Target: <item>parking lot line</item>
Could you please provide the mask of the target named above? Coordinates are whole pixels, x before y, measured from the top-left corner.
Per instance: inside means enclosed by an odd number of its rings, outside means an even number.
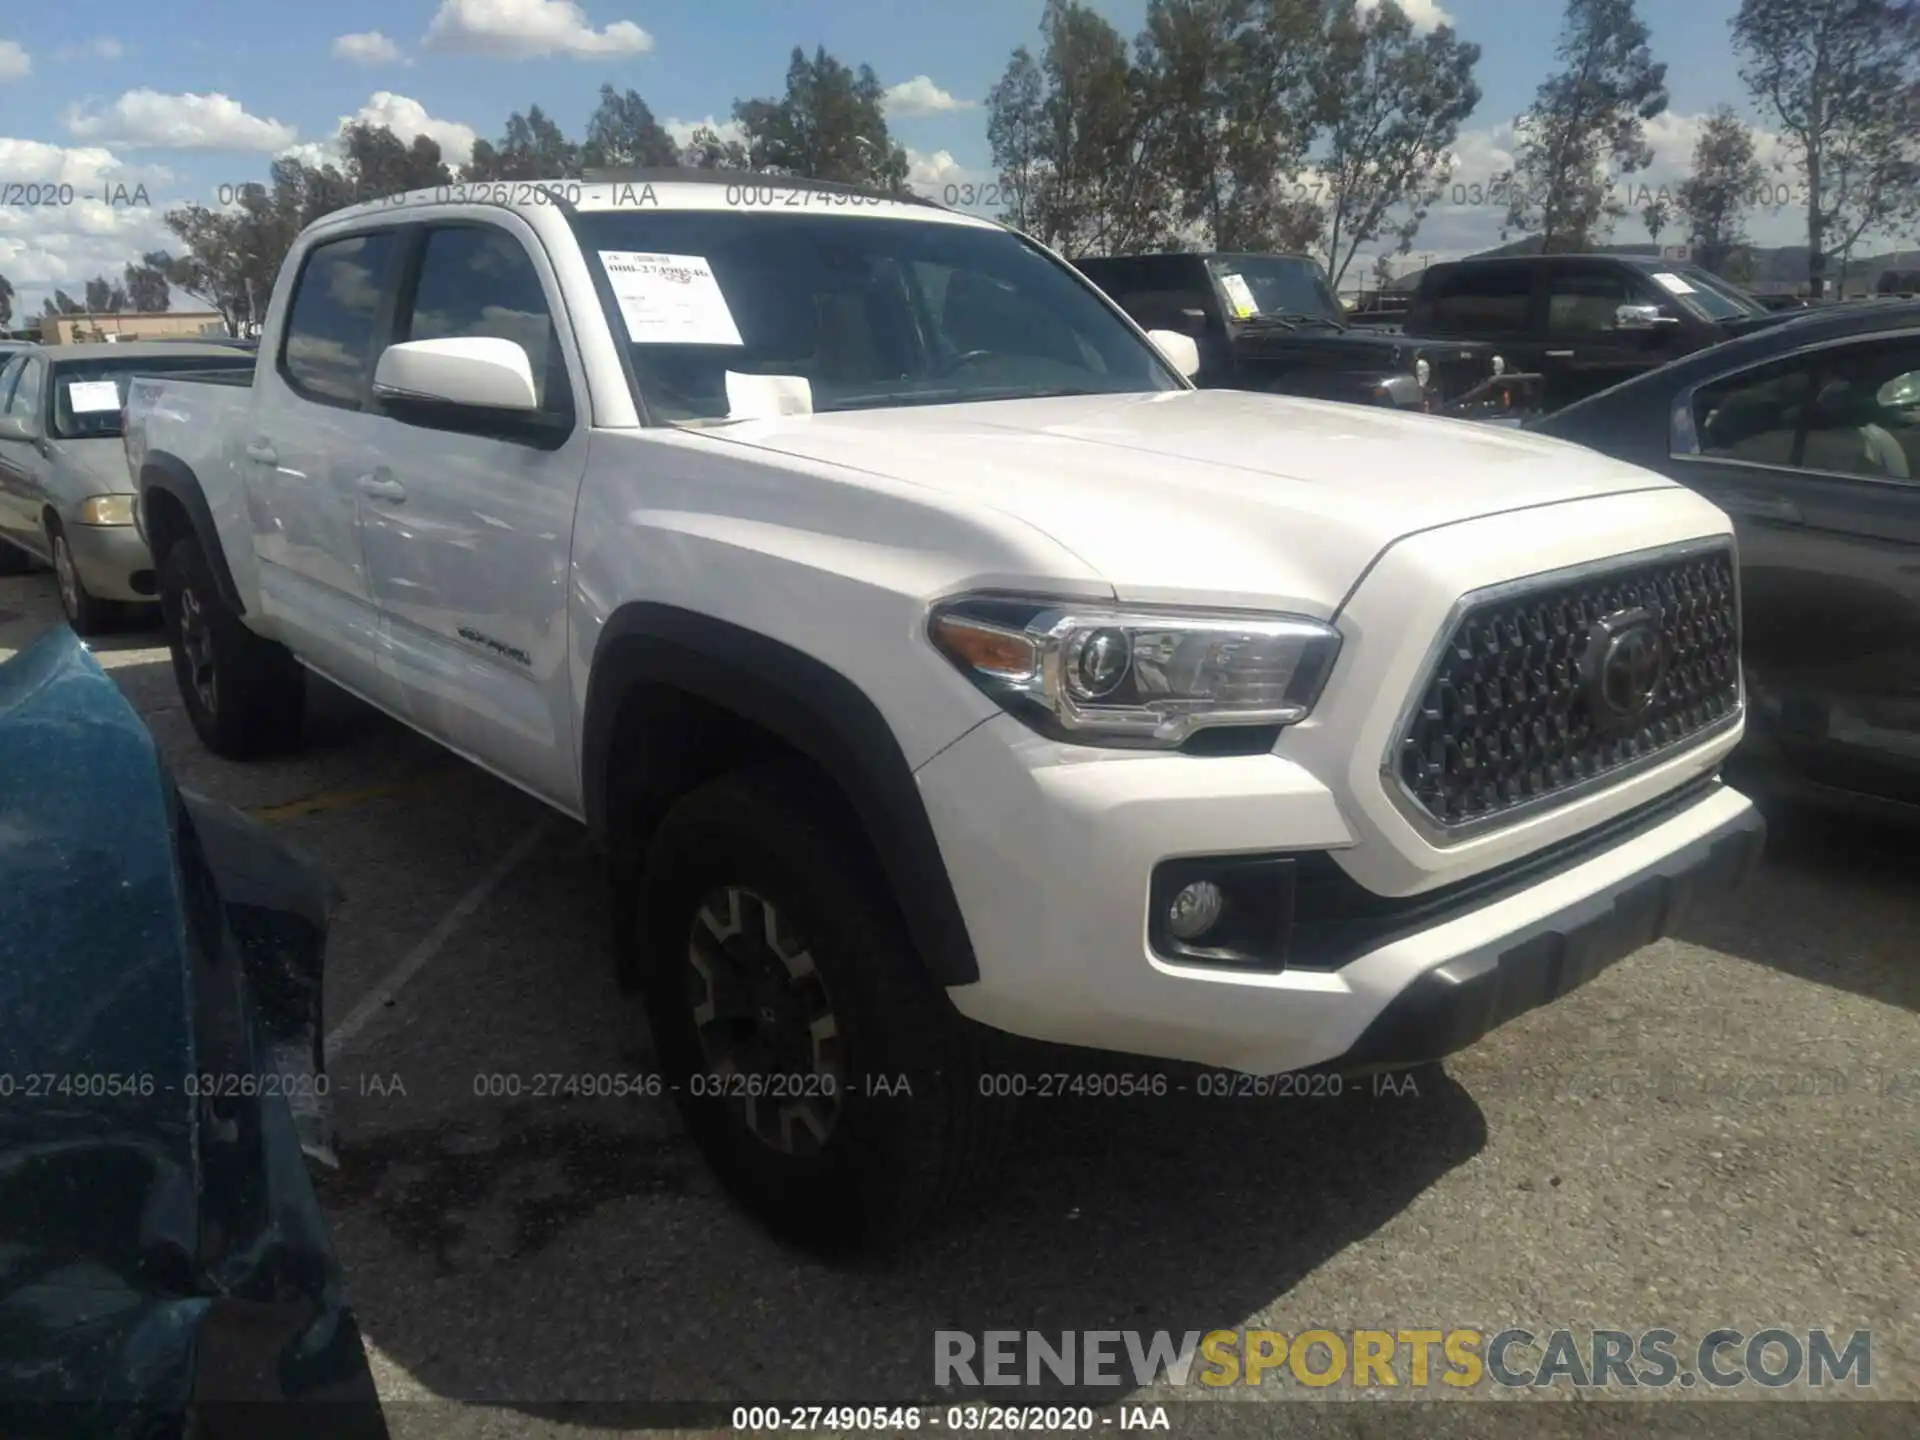
[[[458,901],[388,975],[378,982],[324,1039],[324,1060],[329,1065],[436,955],[459,927],[552,831],[552,823],[544,818],[533,825]]]
[[[447,779],[454,771],[439,768],[424,774],[411,776],[382,785],[350,790],[325,791],[293,801],[257,808],[250,812],[254,819],[270,826],[320,814],[351,808],[370,801],[405,793]]]

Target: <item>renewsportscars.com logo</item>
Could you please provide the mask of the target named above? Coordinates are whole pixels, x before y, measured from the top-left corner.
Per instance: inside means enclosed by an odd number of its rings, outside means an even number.
[[[1759,1330],[1715,1329],[1690,1342],[1672,1330],[1479,1329],[1429,1328],[1280,1331],[1256,1329],[1172,1332],[937,1331],[934,1338],[934,1380],[941,1387],[1090,1386],[1285,1386],[1431,1390],[1456,1394],[1477,1389],[1632,1389],[1764,1387],[1872,1386],[1871,1332],[1771,1327]]]

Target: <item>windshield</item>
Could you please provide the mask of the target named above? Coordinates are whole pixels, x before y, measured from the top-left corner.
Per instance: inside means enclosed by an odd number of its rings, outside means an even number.
[[[1320,265],[1304,257],[1284,256],[1236,255],[1213,257],[1207,263],[1226,299],[1231,317],[1239,321],[1260,317],[1286,317],[1342,321],[1343,313]]]
[[[253,370],[255,357],[245,351],[232,354],[87,360],[56,364],[53,371],[54,401],[50,437],[58,439],[108,439],[122,436],[121,419],[131,381],[136,376],[199,370]]]
[[[636,380],[650,416],[671,423],[702,422],[776,412],[831,411],[1065,395],[1147,392],[1182,388],[1174,372],[1077,276],[1006,231],[907,219],[705,211],[615,211],[577,213],[572,220],[589,261],[603,268],[613,293],[610,324],[616,337],[626,337]]]
[[[1696,265],[1675,265],[1651,272],[1655,281],[1679,303],[1703,318],[1716,322],[1754,317],[1769,313],[1759,302],[1724,279]]]

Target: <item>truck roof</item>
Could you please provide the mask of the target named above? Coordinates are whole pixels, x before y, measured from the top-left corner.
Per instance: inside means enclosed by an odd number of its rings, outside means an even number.
[[[376,199],[327,214],[319,224],[424,207],[482,204],[522,212],[557,209],[588,213],[627,210],[739,210],[775,213],[826,213],[865,219],[905,218],[981,228],[1002,228],[996,222],[961,212],[916,195],[895,195],[879,189],[750,171],[660,169],[594,173],[593,177],[456,182]]]

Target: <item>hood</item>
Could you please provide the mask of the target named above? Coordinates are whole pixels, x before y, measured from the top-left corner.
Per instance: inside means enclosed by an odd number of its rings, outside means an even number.
[[[1389,409],[1224,390],[1196,390],[1151,394],[1074,397],[829,413],[752,422],[699,432],[715,440],[884,476],[987,506],[1035,526],[1101,574],[1123,600],[1283,607],[1328,617],[1383,548],[1409,534],[1492,514],[1637,490],[1672,488],[1674,482],[1567,442]]]
[[[50,442],[53,447],[56,464],[75,480],[85,480],[90,494],[133,493],[136,489],[131,474],[123,438],[117,435],[103,438],[55,439]]]

